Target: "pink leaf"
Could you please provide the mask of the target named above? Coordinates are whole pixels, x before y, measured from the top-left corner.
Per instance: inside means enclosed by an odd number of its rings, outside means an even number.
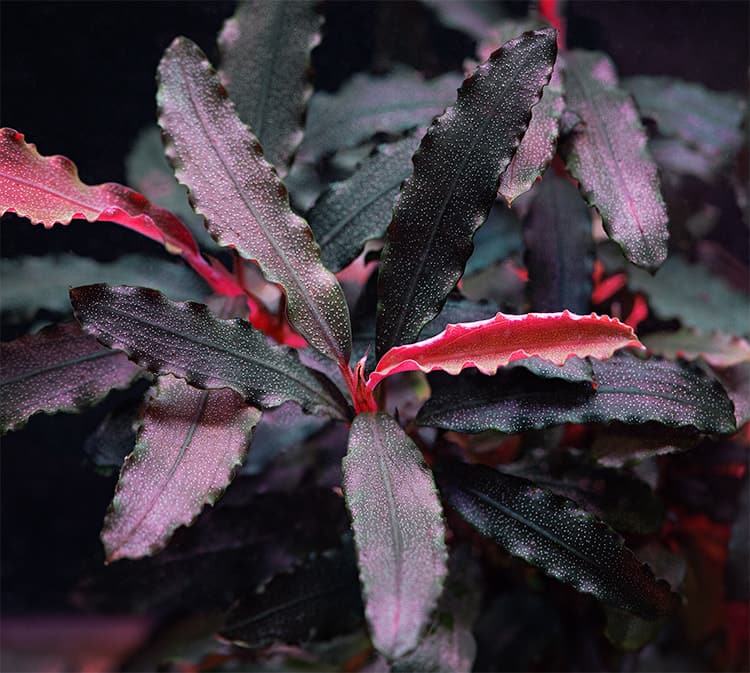
[[[606,359],[618,349],[631,346],[643,348],[632,329],[614,318],[592,314],[583,317],[564,310],[562,313],[532,313],[520,315],[497,314],[494,318],[475,322],[450,325],[438,335],[417,343],[394,347],[383,356],[368,380],[368,387],[372,389],[384,378],[399,372],[418,370],[425,372],[443,370],[451,374],[457,374],[466,367],[475,367],[484,374],[493,375],[499,367],[519,359],[537,356],[561,366],[569,357],[590,357]]]

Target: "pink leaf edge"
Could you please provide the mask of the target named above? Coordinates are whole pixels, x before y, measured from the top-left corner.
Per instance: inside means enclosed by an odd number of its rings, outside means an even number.
[[[420,370],[426,373],[439,369],[455,376],[466,367],[474,367],[484,374],[491,375],[496,373],[499,367],[517,360],[537,356],[561,366],[571,357],[592,357],[606,360],[617,350],[627,347],[645,348],[631,327],[614,318],[592,314],[584,316],[574,314],[566,310],[560,313],[533,313],[518,315],[497,314],[494,318],[470,323],[451,324],[440,334],[420,342],[394,347],[383,356],[367,381],[367,387],[371,390],[383,379],[395,373]]]

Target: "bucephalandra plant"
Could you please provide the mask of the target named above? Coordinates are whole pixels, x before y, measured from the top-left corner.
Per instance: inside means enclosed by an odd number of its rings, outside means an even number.
[[[160,243],[206,282],[210,293],[156,271],[150,284],[136,262],[109,270],[116,283],[76,283],[69,293],[74,319],[2,344],[2,430],[19,430],[33,414],[77,411],[142,378],[151,381],[136,422],[135,446],[123,462],[101,535],[107,562],[173,554],[175,531],[193,524],[253,459],[256,442],[303,447],[325,427],[337,428],[323,440],[346,445],[340,471],[310,512],[347,509],[351,533],[339,530],[332,515],[328,542],[304,547],[302,535],[257,582],[211,596],[222,616],[211,628],[232,643],[255,649],[339,636],[357,629],[363,613],[375,656],[393,670],[469,670],[476,650],[471,633],[481,585],[469,547],[481,545],[461,520],[515,557],[606,605],[608,638],[618,645],[617,625],[649,625],[651,637],[680,604],[679,587],[659,565],[632,552],[622,534],[657,536],[662,520],[661,504],[650,487],[622,465],[702,437],[734,434],[748,419],[736,369],[750,361],[747,323],[709,324],[665,286],[700,276],[668,251],[668,213],[658,171],[685,147],[717,171],[725,170],[743,141],[737,132],[744,112],[739,99],[669,80],[666,96],[651,77],[619,82],[612,61],[603,53],[565,49],[556,12],[501,21],[477,36],[480,62],[463,81],[450,74],[428,81],[404,69],[382,78],[358,74],[336,94],[310,93],[309,53],[319,43],[321,20],[313,2],[243,2],[219,35],[220,70],[186,37],[176,37],[159,62],[157,108],[164,153],[189,201],[175,184],[170,210],[149,197],[148,175],[164,170],[159,157],[132,173],[135,190],[118,184],[85,185],[68,159],[45,155],[13,128],[0,129],[0,210],[48,227],[76,220],[116,222]],[[321,168],[374,137],[341,181],[320,187]],[[717,280],[708,300],[747,311],[747,297]],[[661,319],[679,319],[682,329],[634,334],[650,310]],[[682,95],[705,106],[694,126],[681,125]],[[477,437],[486,437],[510,458],[495,460],[477,448]],[[285,490],[273,478],[252,503]],[[249,471],[260,478],[273,472],[273,456]],[[186,289],[202,302],[174,301],[174,285]],[[660,136],[649,138],[640,116],[654,117]],[[212,240],[198,244],[195,224],[204,225]],[[72,278],[81,261],[59,262]],[[642,431],[661,439],[635,446]],[[560,427],[580,439],[581,447],[563,438]],[[604,229],[592,238],[593,211]],[[606,496],[626,491],[615,507]],[[630,427],[630,445],[617,434]]]

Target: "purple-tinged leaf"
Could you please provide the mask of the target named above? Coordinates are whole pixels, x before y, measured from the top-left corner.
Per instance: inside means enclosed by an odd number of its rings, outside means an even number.
[[[626,257],[635,264],[651,270],[657,269],[665,260],[667,253],[667,213],[661,193],[656,167],[647,150],[647,137],[632,99],[619,88],[614,66],[607,56],[598,52],[572,51],[566,56],[565,79],[565,97],[568,110],[581,119],[561,145],[568,169],[573,177],[579,181],[579,187],[589,203],[597,208],[609,236],[620,245]]]
[[[525,34],[519,39],[508,42],[466,79],[459,92],[456,104],[434,121],[414,156],[414,173],[404,184],[394,210],[381,258],[377,336],[377,355],[381,356],[393,346],[414,341],[424,325],[438,314],[448,294],[457,283],[471,254],[473,233],[484,223],[495,199],[500,175],[509,163],[529,123],[532,106],[538,102],[551,74],[556,54],[555,33],[550,29]]]
[[[590,310],[594,261],[594,245],[589,211],[573,184],[566,179],[557,176],[549,172],[536,188],[533,203],[524,223],[524,236],[526,247],[525,260],[529,275],[529,291],[532,310],[542,312],[553,312],[567,309],[575,313],[584,314]]]
[[[395,143],[380,145],[372,156],[366,159],[355,173],[346,180],[334,184],[320,197],[307,215],[310,225],[321,248],[321,257],[324,264],[333,271],[339,271],[353,261],[362,251],[367,241],[384,235],[392,216],[393,204],[403,181],[411,175],[413,170],[412,157],[420,142],[419,136],[411,136]]]
[[[190,526],[206,504],[214,504],[221,496],[242,463],[247,452],[253,429],[260,419],[261,411],[246,405],[241,395],[231,390],[196,390],[180,379],[163,375],[152,390],[138,432],[134,451],[125,459],[113,500],[106,516],[101,536],[108,562],[124,558],[138,558],[156,553],[164,547],[179,526]]]
[[[126,388],[143,373],[142,369],[129,361],[124,353],[104,347],[73,322],[47,327],[38,333],[22,337],[13,341],[0,343],[0,361],[2,365],[0,376],[0,429],[3,433],[21,427],[33,414],[40,413],[74,412],[100,401],[112,390]]]
[[[343,461],[343,483],[346,500],[351,515],[371,637],[377,650],[390,659],[400,658],[415,649],[440,596],[447,569],[442,510],[432,476],[418,448],[391,417],[383,413],[365,413],[356,416],[351,428],[347,454]]]
[[[221,55],[221,79],[235,105],[240,119],[249,126],[262,145],[264,156],[283,177],[302,138],[302,123],[307,102],[312,92],[309,80],[311,50],[320,42],[320,28],[323,18],[315,12],[315,2],[308,0],[296,0],[292,2],[279,2],[272,0],[251,0],[239,4],[234,16],[226,21],[218,38],[218,44]]]
[[[476,302],[463,298],[449,298],[438,315],[424,327],[420,333],[422,339],[430,338],[446,330],[449,324],[472,322],[494,318],[499,311],[496,305],[486,302]]]
[[[441,24],[449,28],[460,30],[472,38],[478,40],[486,39],[493,34],[493,26],[506,17],[503,5],[499,3],[487,2],[483,0],[422,0],[423,4],[429,7],[436,15]]]
[[[347,404],[336,387],[323,376],[304,367],[291,349],[270,344],[264,335],[244,320],[222,320],[213,316],[206,306],[190,302],[180,303],[171,302],[154,290],[121,286],[92,285],[71,289],[71,299],[76,317],[86,330],[111,347],[123,349],[131,359],[153,372],[172,374],[182,378],[195,387],[209,389],[229,387],[240,393],[249,404],[265,409],[276,407],[287,401],[294,401],[310,413],[318,413],[341,419],[348,419]]]
[[[591,449],[591,455],[600,464],[606,467],[619,468],[628,465],[636,464],[648,459],[693,449],[699,442],[701,435],[693,428],[670,428],[655,422],[651,421],[636,426],[613,422],[598,431],[594,438]]]
[[[737,365],[717,370],[716,373],[724,388],[734,404],[736,422],[739,429],[746,423],[750,422],[750,363],[744,362]]]
[[[713,330],[733,335],[750,335],[750,299],[744,294],[732,288],[701,265],[688,263],[685,259],[677,255],[672,255],[654,276],[635,268],[628,268],[628,287],[632,290],[644,292],[648,297],[649,305],[656,316],[664,320],[677,319],[685,326],[705,330]]]
[[[513,555],[522,558],[556,579],[570,584],[579,591],[591,594],[603,602],[647,618],[670,614],[679,601],[666,582],[656,580],[652,571],[638,560],[615,531],[570,501],[537,487],[527,480],[499,472],[484,466],[452,463],[441,468],[438,475],[441,491],[453,508],[481,533],[505,548]]]
[[[432,80],[425,80],[418,72],[404,66],[389,75],[380,77],[364,74],[356,74],[337,93],[316,92],[309,102],[304,139],[298,154],[299,161],[313,162],[325,154],[344,148],[353,147],[379,133],[398,133],[428,124],[435,116],[441,114],[455,99],[456,90],[461,83],[461,76],[454,74],[446,74]]]
[[[705,332],[689,328],[671,332],[660,332],[650,334],[642,340],[650,351],[673,360],[678,357],[692,361],[701,358],[714,367],[728,367],[750,361],[750,344],[744,339],[717,332]]]
[[[693,176],[708,182],[712,179],[717,169],[708,158],[698,150],[688,146],[679,139],[669,138],[654,138],[648,143],[649,151],[662,173]]]
[[[559,379],[575,383],[583,383],[594,386],[594,375],[591,363],[588,359],[584,359],[577,357],[571,357],[561,366],[539,357],[531,357],[510,362],[507,368],[522,367],[530,371],[537,377]]]
[[[348,364],[351,347],[349,316],[344,296],[336,279],[320,262],[319,251],[307,223],[291,211],[287,190],[263,155],[257,140],[238,117],[215,73],[199,48],[186,38],[177,38],[166,51],[159,66],[159,123],[167,137],[167,155],[174,166],[178,180],[188,186],[196,212],[205,216],[210,233],[221,245],[234,247],[245,259],[257,260],[267,279],[282,286],[286,294],[289,321],[311,345],[335,361]]]
[[[235,643],[247,647],[265,647],[275,642],[294,644],[319,639],[328,639],[357,628],[362,620],[362,607],[355,562],[350,549],[328,551],[312,557],[300,567],[289,573],[277,575],[262,591],[240,600],[230,611],[219,634]]]
[[[458,379],[434,378],[432,387],[433,395],[420,412],[419,420],[421,424],[474,433],[492,429],[508,433],[520,432],[569,423],[605,423],[616,420],[631,424],[641,424],[652,420],[671,427],[693,427],[704,432],[717,433],[731,433],[736,429],[732,404],[719,383],[695,367],[683,362],[671,362],[655,358],[644,361],[630,355],[619,354],[606,361],[591,360],[597,388],[551,379],[537,378],[521,370],[504,372],[493,377],[462,374]]]

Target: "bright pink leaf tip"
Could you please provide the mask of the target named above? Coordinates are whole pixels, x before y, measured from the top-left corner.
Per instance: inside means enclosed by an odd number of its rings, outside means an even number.
[[[609,358],[616,350],[626,347],[644,348],[631,327],[614,318],[593,314],[581,316],[564,311],[560,313],[532,313],[520,315],[508,315],[500,313],[488,320],[450,325],[441,333],[424,341],[392,348],[383,356],[367,382],[368,388],[373,389],[383,378],[399,372],[419,370],[426,372],[441,370],[454,375],[468,367],[475,367],[484,374],[493,375],[499,367],[519,359],[537,356],[561,366],[571,357],[593,357],[599,359]]]

